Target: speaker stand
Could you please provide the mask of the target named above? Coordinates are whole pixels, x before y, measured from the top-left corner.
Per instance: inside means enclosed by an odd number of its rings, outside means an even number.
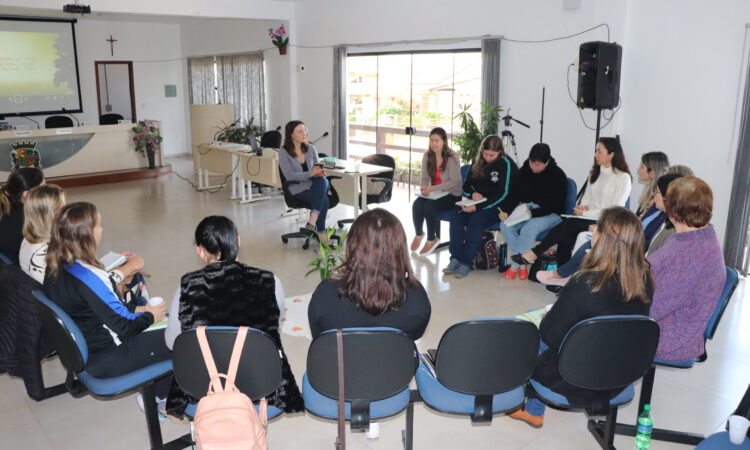
[[[596,132],[595,145],[595,147],[597,142],[598,144],[600,134],[601,118],[602,112],[601,108],[596,109],[597,113]]]

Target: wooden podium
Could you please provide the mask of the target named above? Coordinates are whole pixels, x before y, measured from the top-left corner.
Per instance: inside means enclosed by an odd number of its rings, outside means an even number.
[[[190,105],[191,146],[194,164],[194,171],[197,176],[198,170],[197,162],[199,156],[197,147],[211,144],[220,128],[233,123],[236,119],[234,116],[234,106],[231,104],[221,104],[219,105]]]

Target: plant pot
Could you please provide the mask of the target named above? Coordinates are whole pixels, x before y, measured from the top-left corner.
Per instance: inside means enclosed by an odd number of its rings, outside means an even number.
[[[156,168],[155,163],[155,152],[151,151],[147,151],[146,154],[147,154],[148,164],[148,169],[154,169]]]
[[[287,51],[287,46],[280,46],[278,48],[280,55],[286,55]]]

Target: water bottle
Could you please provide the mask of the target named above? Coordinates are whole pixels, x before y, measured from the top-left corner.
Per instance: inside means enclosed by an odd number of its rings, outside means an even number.
[[[653,425],[653,421],[651,413],[651,408],[649,404],[644,405],[643,412],[639,415],[637,423],[637,433],[635,439],[635,449],[648,449],[650,446],[651,437]]]

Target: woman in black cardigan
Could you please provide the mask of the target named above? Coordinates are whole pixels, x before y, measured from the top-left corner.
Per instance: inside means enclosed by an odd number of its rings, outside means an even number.
[[[178,333],[200,326],[246,326],[258,329],[270,335],[282,352],[282,381],[275,393],[268,397],[268,403],[287,413],[300,412],[304,409],[303,401],[282,346],[279,333],[279,309],[275,295],[275,282],[273,273],[248,266],[236,261],[240,241],[236,227],[230,219],[222,216],[208,216],[200,222],[195,233],[196,252],[207,265],[201,269],[184,275],[181,279],[178,314],[170,314],[169,324],[165,333],[167,344],[170,349]],[[181,419],[188,404],[196,402],[173,381],[167,401],[167,413],[171,416]]]
[[[574,275],[561,292],[557,301],[541,322],[540,331],[543,351],[540,356],[532,378],[551,390],[564,396],[572,403],[591,403],[595,396],[594,391],[581,388],[568,383],[560,377],[558,370],[558,351],[565,337],[571,328],[581,321],[598,316],[611,315],[648,315],[653,294],[654,281],[643,250],[644,235],[641,223],[634,213],[624,207],[614,207],[603,210],[592,239],[595,244],[585,259],[580,271]],[[525,421],[536,428],[542,426],[545,406],[538,398],[530,397],[526,402],[525,408],[509,414],[513,418]],[[614,398],[622,389],[610,391],[610,398]]]

